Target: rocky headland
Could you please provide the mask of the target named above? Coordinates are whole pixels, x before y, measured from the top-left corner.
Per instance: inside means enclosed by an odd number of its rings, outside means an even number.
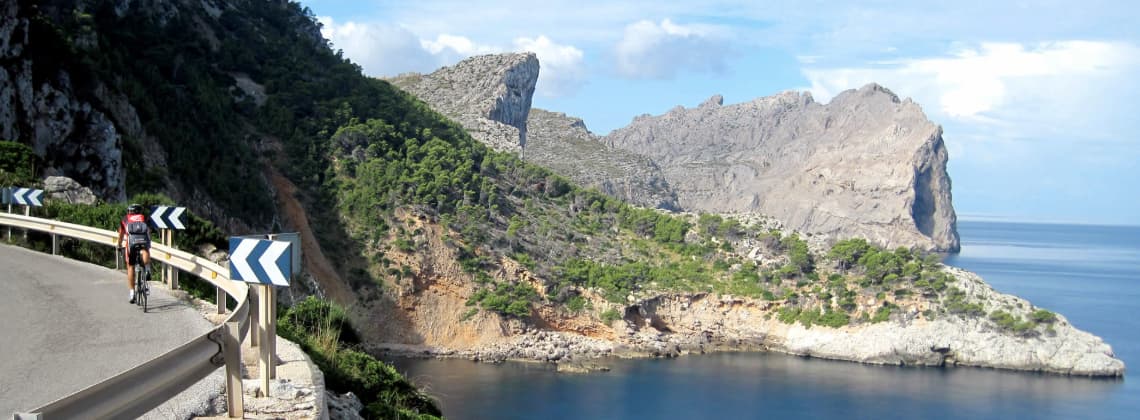
[[[540,324],[577,327],[551,329],[528,327],[517,321],[504,321],[504,335],[467,348],[432,345],[373,344],[370,350],[411,357],[463,358],[484,362],[524,361],[566,364],[575,370],[605,370],[605,358],[671,357],[720,351],[771,351],[795,355],[882,365],[943,367],[970,366],[1092,377],[1122,377],[1126,367],[1102,339],[1076,328],[1062,316],[1026,332],[1012,333],[988,318],[951,315],[934,318],[928,314],[941,310],[939,304],[915,299],[892,300],[904,309],[883,322],[863,323],[836,328],[779,321],[777,309],[787,302],[699,293],[647,293],[620,307],[623,318],[606,325],[586,317],[560,314],[561,320],[541,319],[554,314],[539,309]],[[1037,308],[1024,299],[995,291],[975,274],[951,267],[944,268],[955,280],[954,286],[964,290],[972,301],[981,302],[985,310],[1007,310],[1015,317],[1028,317]]]

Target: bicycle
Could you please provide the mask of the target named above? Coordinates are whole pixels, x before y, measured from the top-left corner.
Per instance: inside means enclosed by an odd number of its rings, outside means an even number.
[[[129,260],[134,267],[135,279],[135,302],[137,306],[141,307],[144,313],[147,312],[147,298],[149,294],[149,288],[147,280],[147,276],[149,273],[149,267],[142,263],[139,251],[144,248],[136,245],[129,248]]]

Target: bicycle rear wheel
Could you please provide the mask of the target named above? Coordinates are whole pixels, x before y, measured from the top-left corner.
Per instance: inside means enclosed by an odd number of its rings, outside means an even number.
[[[135,265],[135,288],[136,304],[141,307],[144,313],[147,311],[147,294],[148,296],[147,284],[145,280],[145,273],[142,272],[143,268],[142,265]]]

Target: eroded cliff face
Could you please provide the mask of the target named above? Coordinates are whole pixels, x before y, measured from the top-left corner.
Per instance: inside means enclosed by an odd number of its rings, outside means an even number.
[[[584,187],[593,187],[606,194],[643,207],[679,210],[676,196],[658,167],[648,158],[625,150],[610,148],[601,143],[600,138],[588,130],[583,120],[558,113],[535,108],[531,110],[528,122],[531,140],[519,156],[525,161],[546,167]]]
[[[389,79],[391,83],[421,99],[437,111],[457,121],[476,139],[497,150],[504,151],[519,151],[527,142],[527,121],[539,72],[539,62],[533,53],[486,55],[468,58],[452,66],[442,68],[428,75],[408,74]]]
[[[663,171],[668,182],[676,189],[681,207],[686,210],[719,213],[757,212],[772,216],[796,231],[836,238],[863,237],[886,247],[905,246],[928,250],[958,251],[959,243],[946,164],[948,159],[940,127],[927,120],[920,107],[908,99],[902,100],[883,87],[873,84],[839,94],[828,104],[816,103],[810,95],[788,92],[726,107],[717,95],[695,108],[676,108],[661,116],[641,116],[602,139],[608,144],[650,157]]]
[[[68,176],[89,187],[101,197],[114,200],[125,200],[125,179],[121,150],[121,138],[123,134],[115,120],[117,116],[127,123],[133,119],[131,114],[120,116],[106,112],[107,108],[120,104],[122,100],[104,89],[95,89],[92,95],[82,96],[73,88],[72,75],[64,71],[45,68],[34,59],[31,49],[31,24],[27,16],[21,14],[17,1],[0,4],[0,110],[0,140],[15,141],[29,145],[43,161],[43,176]]]

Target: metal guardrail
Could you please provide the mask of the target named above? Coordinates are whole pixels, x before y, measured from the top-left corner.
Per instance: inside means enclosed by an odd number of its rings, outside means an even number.
[[[225,322],[206,333],[166,353],[108,379],[24,414],[17,414],[15,418],[60,419],[83,418],[134,418],[143,414],[175,396],[222,366],[226,366],[225,353],[236,354],[229,351],[223,353],[223,342],[227,341],[227,324],[236,322],[238,341],[250,331],[250,319],[249,288],[245,283],[232,281],[228,277],[228,270],[204,258],[159,244],[152,244],[151,258],[178,268],[210,282],[233,298],[238,304]],[[112,246],[117,246],[117,232],[51,220],[4,213],[0,213],[0,224],[33,230],[60,235]]]

